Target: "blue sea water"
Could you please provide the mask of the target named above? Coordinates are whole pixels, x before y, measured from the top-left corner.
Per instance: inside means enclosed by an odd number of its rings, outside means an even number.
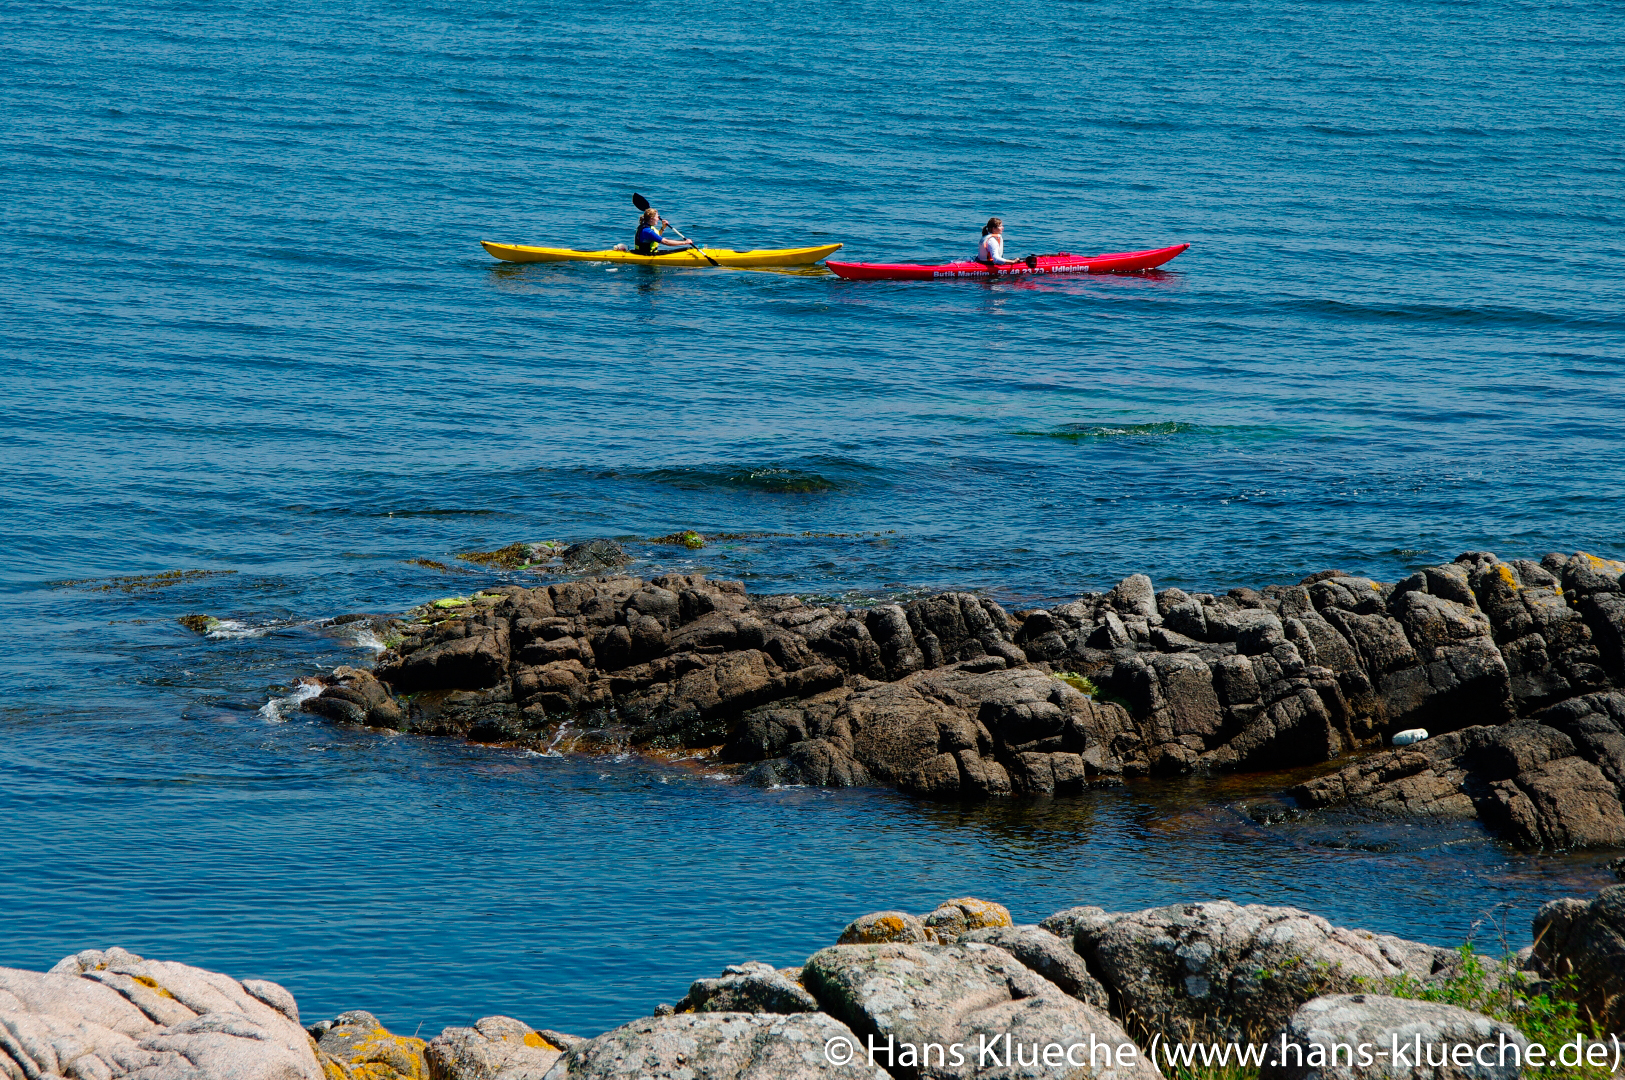
[[[699,569],[774,590],[849,599],[976,586],[1015,606],[1102,587],[1135,570],[1189,589],[1288,581],[1330,566],[1391,578],[1465,550],[1625,552],[1625,242],[1618,121],[1625,94],[1625,20],[1617,3],[1424,0],[869,2],[514,4],[490,1],[15,3],[0,8],[0,589],[0,964],[40,968],[75,949],[112,944],[289,985],[310,1020],[360,1006],[409,1033],[498,1012],[587,1035],[634,1017],[731,961],[797,962],[863,911],[982,894],[1029,920],[1077,902],[1123,908],[1209,897],[1296,903],[1341,922],[1440,942],[1521,943],[1538,902],[1602,885],[1599,855],[1519,855],[1469,827],[1433,829],[1321,818],[1261,828],[1240,811],[1241,786],[1146,785],[1059,802],[978,807],[921,803],[886,792],[760,791],[651,761],[556,758],[344,730],[269,706],[301,673],[370,656],[365,643],[316,623],[348,610],[394,611],[489,580],[408,562],[525,540],[620,536],[644,572]],[[846,283],[824,275],[493,263],[476,240],[600,247],[630,238],[636,189],[693,237],[729,248],[842,241],[846,258],[939,260],[970,254],[983,219],[1003,216],[1012,253],[1194,245],[1160,275],[991,283]],[[649,541],[679,528],[748,535],[690,552]],[[174,621],[197,611],[233,620],[236,634],[199,639]],[[110,577],[217,570],[151,587]]]

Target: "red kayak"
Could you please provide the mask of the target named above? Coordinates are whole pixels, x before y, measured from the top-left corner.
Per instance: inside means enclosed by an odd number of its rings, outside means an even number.
[[[1063,253],[1037,256],[1035,268],[1020,262],[993,268],[983,262],[965,261],[934,265],[912,264],[851,263],[827,260],[825,265],[839,277],[854,280],[928,280],[942,278],[980,278],[1075,273],[1126,273],[1148,270],[1163,265],[1185,251],[1190,244],[1179,244],[1158,249],[1087,257]]]

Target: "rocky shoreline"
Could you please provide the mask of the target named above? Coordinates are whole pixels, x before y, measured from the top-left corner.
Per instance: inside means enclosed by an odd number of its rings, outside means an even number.
[[[883,910],[852,921],[838,941],[788,969],[750,960],[694,982],[680,1001],[594,1038],[577,1037],[497,1015],[445,1030],[430,1040],[392,1034],[372,1014],[357,1010],[304,1028],[294,996],[279,985],[140,957],[118,948],[80,952],[42,973],[0,967],[0,1074],[10,1080],[602,1080],[790,1080],[803,1077],[935,1078],[1073,1076],[1150,1080],[1179,1071],[1154,1055],[1166,1043],[1361,1041],[1386,1046],[1390,1033],[1432,1044],[1506,1042],[1528,1053],[1532,1040],[1516,1021],[1557,1012],[1572,1017],[1568,1027],[1539,1029],[1538,1036],[1625,1031],[1625,889],[1622,884],[1589,901],[1558,900],[1544,906],[1534,920],[1534,947],[1484,965],[1469,953],[1343,927],[1297,909],[1214,901],[1115,914],[1087,905],[1063,910],[1033,925],[1015,926],[1003,905],[970,898],[950,900],[923,916]],[[1284,1056],[1222,1076],[1253,1075],[1287,1080],[1364,1075],[1365,1071],[1306,1068]],[[1519,1068],[1429,1069],[1418,1065],[1380,1070],[1389,1077],[1512,1079]],[[1111,1048],[1106,1062],[1028,1059],[1025,1047]],[[962,1059],[911,1060],[905,1047],[963,1046]],[[893,1048],[871,1065],[862,1051],[871,1044]],[[1490,1016],[1428,997],[1483,1004]]]
[[[1303,808],[1344,806],[1422,818],[1479,819],[1509,842],[1529,848],[1625,848],[1625,564],[1581,553],[1509,561],[1475,551],[1390,584],[1328,570],[1291,585],[1233,589],[1222,595],[1156,589],[1144,574],[1066,604],[1011,613],[983,595],[954,592],[863,608],[821,605],[790,596],[749,596],[741,583],[674,574],[645,579],[604,573],[533,588],[507,584],[425,605],[403,619],[374,619],[387,646],[373,671],[339,667],[301,707],[336,722],[513,745],[576,751],[690,751],[759,784],[884,785],[935,798],[1063,795],[1140,776],[1274,770],[1325,763],[1330,772],[1284,793]],[[625,560],[612,541],[564,548],[566,568],[592,572]],[[1420,727],[1434,737],[1385,750],[1396,733]]]

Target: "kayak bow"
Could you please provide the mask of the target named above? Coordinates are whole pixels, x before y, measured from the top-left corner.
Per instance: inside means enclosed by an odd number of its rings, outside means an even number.
[[[641,255],[636,252],[617,250],[584,251],[565,248],[507,245],[480,241],[486,252],[500,260],[519,263],[578,261],[625,263],[665,266],[709,266],[706,256],[721,266],[747,268],[811,265],[840,249],[841,244],[779,249],[759,249],[742,252],[716,248],[704,249],[704,253],[692,248],[656,255]]]
[[[997,276],[1029,276],[1070,273],[1127,273],[1148,270],[1162,265],[1187,250],[1190,244],[1180,244],[1158,249],[1086,257],[1063,253],[1037,256],[1034,268],[1019,262],[992,268],[987,264],[971,260],[942,264],[899,264],[827,262],[827,267],[840,277],[853,280],[929,280],[941,278],[985,278]]]

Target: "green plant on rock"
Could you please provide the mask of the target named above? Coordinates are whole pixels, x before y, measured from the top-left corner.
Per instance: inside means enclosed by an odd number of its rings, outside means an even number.
[[[694,530],[684,530],[653,538],[650,542],[655,543],[680,545],[690,549],[698,549],[704,547],[706,543],[706,538]],[[735,538],[731,535],[725,534],[719,538],[726,539]]]
[[[1382,989],[1391,996],[1458,1006],[1513,1026],[1532,1042],[1547,1048],[1549,1064],[1540,1071],[1542,1076],[1599,1079],[1612,1075],[1608,1066],[1568,1066],[1560,1062],[1558,1052],[1561,1046],[1572,1045],[1578,1036],[1586,1042],[1609,1040],[1607,1035],[1577,1004],[1580,988],[1571,979],[1535,983],[1517,968],[1516,958],[1509,953],[1498,960],[1487,960],[1469,943],[1459,947],[1460,964],[1452,975],[1424,982],[1407,975],[1390,981]]]
[[[1087,677],[1073,671],[1053,672],[1055,678],[1091,697],[1097,697],[1100,692],[1097,686]]]

